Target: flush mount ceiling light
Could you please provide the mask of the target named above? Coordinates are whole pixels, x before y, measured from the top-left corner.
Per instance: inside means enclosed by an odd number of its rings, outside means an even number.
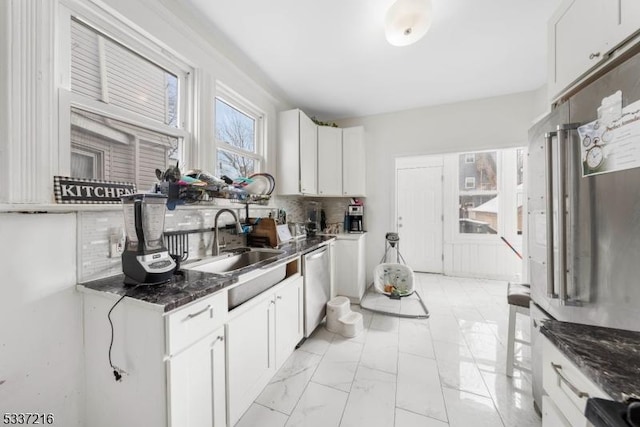
[[[431,0],[397,0],[388,10],[385,17],[385,32],[387,41],[394,46],[405,46],[416,42],[424,36],[430,27],[432,18],[432,13]]]

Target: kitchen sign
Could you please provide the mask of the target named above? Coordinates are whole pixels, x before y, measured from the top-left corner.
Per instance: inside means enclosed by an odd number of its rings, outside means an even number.
[[[136,190],[135,184],[129,183],[106,181],[58,176],[54,176],[54,192],[57,203],[99,204],[113,204],[121,202],[121,197],[125,195],[134,194]]]

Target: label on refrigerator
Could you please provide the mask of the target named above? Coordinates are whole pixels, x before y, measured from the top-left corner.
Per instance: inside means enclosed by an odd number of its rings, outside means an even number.
[[[580,139],[581,155],[583,170],[583,176],[588,176],[640,167],[640,101],[636,101],[621,110],[621,115],[615,119],[610,116],[604,116],[595,121],[584,125],[578,128]]]

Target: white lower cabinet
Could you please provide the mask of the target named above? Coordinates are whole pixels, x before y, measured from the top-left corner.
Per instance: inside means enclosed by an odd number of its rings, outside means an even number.
[[[127,298],[120,302],[112,311],[113,332],[112,363],[123,372],[121,381],[116,381],[108,359],[109,344],[111,335],[107,314],[117,300],[113,294],[86,291],[83,304],[85,369],[85,423],[92,427],[135,426],[178,427],[222,427],[226,426],[225,389],[225,348],[224,325],[227,319],[227,291],[203,298],[168,313],[163,313],[154,305]]]
[[[359,303],[364,294],[366,286],[365,259],[365,250],[366,234],[348,234],[346,235],[339,235],[334,245],[335,255],[335,293],[340,296],[346,296],[354,303]]]
[[[543,396],[542,419],[543,417],[542,427],[571,427],[571,425],[562,414],[560,410],[556,406],[553,401],[549,396]]]
[[[543,387],[545,396],[543,396],[543,427],[550,426],[557,427],[561,426],[582,427],[590,427],[591,425],[584,415],[587,399],[591,397],[597,397],[612,400],[609,396],[581,372],[579,368],[573,363],[545,337],[543,341]]]
[[[171,426],[197,427],[204,426],[226,426],[226,419],[225,354],[224,327],[221,327],[212,333],[181,353],[171,358],[168,362],[169,417]]]
[[[235,425],[290,354],[303,336],[302,297],[302,276],[295,275],[232,311],[226,327],[227,347],[227,404],[229,426]]]
[[[301,276],[294,280],[289,285],[284,287],[275,294],[275,353],[276,371],[281,367],[303,337],[303,280]]]
[[[112,355],[113,364],[123,371],[122,381],[116,381],[107,358],[111,333],[106,315],[118,299],[112,294],[89,291],[80,286],[84,294],[84,318],[86,414],[85,418],[91,427],[135,426],[173,427],[222,427],[234,425],[289,356],[303,337],[303,278],[300,273],[299,258],[287,263],[287,277],[281,282],[229,312],[226,291],[202,298],[168,313],[161,312],[157,306],[126,298],[117,305],[111,315],[114,327]]]

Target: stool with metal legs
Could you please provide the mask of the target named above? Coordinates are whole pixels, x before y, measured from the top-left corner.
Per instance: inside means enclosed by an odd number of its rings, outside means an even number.
[[[507,298],[509,306],[508,336],[506,368],[506,374],[509,378],[513,376],[515,347],[515,344],[518,343],[530,345],[530,343],[522,340],[516,339],[515,334],[516,320],[517,314],[521,314],[529,316],[530,292],[530,286],[523,284],[516,284],[508,283],[508,293]]]

